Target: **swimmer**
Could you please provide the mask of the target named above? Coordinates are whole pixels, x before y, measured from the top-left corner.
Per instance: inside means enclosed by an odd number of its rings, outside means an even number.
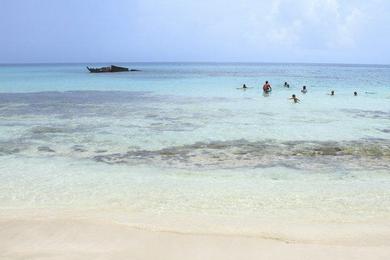
[[[272,91],[272,88],[268,81],[267,80],[263,86],[263,92],[268,93]]]
[[[335,95],[335,91],[333,89],[330,94],[327,95],[334,96]]]
[[[354,92],[354,96],[357,96],[358,95],[356,91]]]
[[[289,88],[290,86],[286,81],[284,84],[284,87]]]
[[[241,89],[245,91],[246,90],[250,88],[245,85],[247,84],[242,84],[244,85],[240,88],[236,88],[239,89]]]
[[[306,86],[303,86],[302,90],[300,91],[304,94],[308,93],[307,92],[307,90]]]
[[[295,101],[293,102],[295,103],[299,103],[300,101],[296,96],[294,93],[291,98],[288,99]]]

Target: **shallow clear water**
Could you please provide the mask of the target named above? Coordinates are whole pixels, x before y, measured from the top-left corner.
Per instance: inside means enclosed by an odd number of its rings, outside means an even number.
[[[390,66],[282,64],[128,64],[142,72],[110,74],[89,74],[82,63],[69,65],[28,65],[0,66],[0,209],[54,209],[89,210],[113,214],[116,219],[138,225],[163,225],[173,228],[181,216],[191,217],[193,223],[181,224],[179,229],[209,231],[213,229],[232,232],[249,232],[245,224],[257,219],[264,222],[347,223],[386,221],[390,219]],[[274,86],[270,96],[264,97],[259,89],[266,79]],[[302,102],[296,105],[288,99],[295,92]],[[299,93],[303,84],[308,87],[308,94]],[[245,91],[238,89],[244,83],[251,88]],[[289,81],[291,88],[283,88],[283,81]],[[336,96],[326,95],[334,89]]]

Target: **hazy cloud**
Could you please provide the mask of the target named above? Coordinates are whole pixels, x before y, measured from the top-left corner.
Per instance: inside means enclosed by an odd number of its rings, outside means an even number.
[[[382,0],[365,1],[361,0],[171,0],[112,0],[109,5],[91,0],[78,1],[36,0],[25,1],[16,0],[7,2],[0,9],[0,28],[4,38],[0,43],[0,60],[59,60],[80,61],[94,58],[98,60],[193,61],[280,61],[390,63],[390,52],[387,47],[390,43],[390,1]],[[57,48],[61,48],[61,53],[57,53]]]

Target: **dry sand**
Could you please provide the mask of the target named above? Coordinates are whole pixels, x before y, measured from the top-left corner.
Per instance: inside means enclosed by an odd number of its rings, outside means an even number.
[[[371,260],[381,259],[390,260],[390,246],[387,242],[376,245],[345,245],[317,243],[288,242],[252,237],[216,235],[203,235],[181,234],[170,232],[156,232],[137,229],[106,221],[97,221],[70,219],[33,220],[21,219],[1,219],[0,224],[0,259],[95,259],[111,259],[116,260],[127,259],[181,259],[221,259],[225,260],[234,259],[268,259],[277,260],[286,259],[335,260],[339,259],[346,260],[358,259]]]

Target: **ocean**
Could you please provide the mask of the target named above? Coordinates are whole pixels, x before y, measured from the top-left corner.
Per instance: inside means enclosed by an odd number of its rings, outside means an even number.
[[[368,235],[379,230],[390,230],[390,66],[377,65],[198,63],[135,63],[123,65],[141,72],[90,74],[85,66],[101,66],[105,64],[62,64],[0,65],[0,214],[6,216],[62,216],[102,218],[139,228],[188,233],[242,234],[289,240],[330,238],[339,235],[348,237],[348,228],[338,229],[339,225],[361,227],[361,234]],[[274,89],[268,97],[263,95],[262,86],[267,79]],[[301,101],[297,105],[288,99],[295,93]],[[305,94],[300,92],[304,84],[309,91]],[[285,81],[291,85],[288,89],[282,85]],[[246,91],[239,88],[244,84],[249,87]],[[332,89],[335,96],[328,95]]]

